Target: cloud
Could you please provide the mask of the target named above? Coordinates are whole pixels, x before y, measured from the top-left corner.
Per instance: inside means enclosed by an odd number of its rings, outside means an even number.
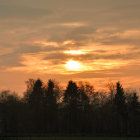
[[[9,53],[11,54],[7,54],[0,56],[0,66],[2,67],[1,70],[5,70],[6,67],[10,67],[8,68],[13,67],[18,67],[23,65],[20,63],[20,56],[19,55],[14,53]]]
[[[28,19],[28,20],[36,18],[41,18],[41,17],[50,15],[52,13],[49,10],[37,8],[26,6],[19,5],[15,4],[11,3],[13,4],[9,3],[5,4],[1,3],[0,8],[0,18],[3,19],[7,19],[7,18],[12,20],[14,19],[18,20],[17,19],[23,20],[24,19]]]
[[[1,46],[0,49],[0,56],[3,55],[8,54],[13,52],[13,48],[5,48]]]

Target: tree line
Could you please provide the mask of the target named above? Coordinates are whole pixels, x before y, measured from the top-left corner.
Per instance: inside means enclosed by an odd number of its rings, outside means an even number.
[[[140,136],[140,104],[138,98],[137,92],[131,92],[127,93],[122,86],[120,82],[113,84],[112,83],[108,84],[109,92],[97,92],[91,84],[82,82],[78,83],[73,81],[69,81],[65,90],[60,87],[54,80],[48,80],[47,84],[43,83],[40,79],[35,80],[30,78],[26,83],[27,85],[27,89],[25,93],[23,98],[19,98],[16,94],[9,91],[2,91],[0,94],[0,136]]]

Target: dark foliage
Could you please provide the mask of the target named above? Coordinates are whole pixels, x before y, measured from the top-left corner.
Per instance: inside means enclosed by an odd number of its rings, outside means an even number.
[[[138,100],[138,96],[136,92],[132,93],[126,93],[121,84],[117,81],[116,85],[110,84],[108,85],[110,92],[95,92],[93,86],[87,83],[77,83],[69,80],[66,90],[61,90],[57,83],[50,79],[46,85],[40,79],[36,80],[30,79],[26,82],[27,86],[27,90],[23,98],[19,98],[16,94],[9,91],[4,91],[0,93],[0,135],[3,136],[140,136],[140,105]]]

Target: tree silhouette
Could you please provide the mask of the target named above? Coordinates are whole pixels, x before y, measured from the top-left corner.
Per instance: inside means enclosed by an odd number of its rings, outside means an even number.
[[[0,124],[1,135],[7,135],[8,133],[11,134],[18,134],[18,130],[19,120],[18,116],[19,114],[19,110],[20,104],[18,96],[17,97],[16,93],[12,93],[9,91],[3,91],[0,95],[0,122],[1,126]]]
[[[52,133],[56,131],[57,127],[57,106],[58,108],[57,103],[57,94],[55,90],[55,85],[53,81],[51,80],[49,80],[48,83],[47,87],[45,91],[44,100],[44,110],[45,108],[44,112],[45,118],[46,128],[49,133]]]
[[[79,99],[80,103],[80,104],[83,108],[83,109],[87,108],[85,107],[88,106],[90,101],[88,94],[89,96],[89,92],[87,88],[88,87],[87,84],[85,85],[81,82],[80,84],[79,82],[78,93],[80,97],[79,96],[80,101]],[[91,91],[91,90],[90,89],[90,91]]]
[[[116,85],[116,89],[115,100],[115,104],[118,112],[123,116],[124,115],[126,111],[126,107],[125,100],[126,99],[124,94],[124,90],[121,84],[119,83],[121,82],[117,82]]]
[[[33,89],[29,96],[29,103],[32,107],[37,108],[39,108],[42,102],[43,92],[42,85],[43,85],[41,80],[39,78],[34,84]]]
[[[66,128],[68,131],[68,132],[72,134],[77,132],[79,130],[78,123],[79,106],[80,96],[78,92],[78,87],[76,83],[72,81],[70,81],[69,80],[68,85],[64,94],[64,102],[66,106],[66,111],[65,109],[66,115],[65,117],[66,121],[66,125],[65,123]]]
[[[44,84],[40,79],[34,80],[35,79],[30,79],[26,82],[27,86],[27,90],[23,98],[17,96],[16,94],[9,91],[4,91],[0,92],[0,136],[56,136],[108,136],[140,136],[140,105],[137,93],[124,90],[120,82],[117,82],[115,87],[114,84],[109,85],[110,92],[103,92],[95,91],[93,86],[88,83],[77,83],[70,80],[65,90],[60,88],[60,86],[53,80],[48,80],[47,84]]]
[[[127,131],[128,119],[128,113],[126,103],[126,98],[124,94],[124,90],[121,84],[119,83],[121,82],[117,82],[116,84],[116,88],[115,101],[116,109],[121,118],[120,119],[120,125],[121,135],[125,134],[126,135],[127,135]]]
[[[131,127],[129,131],[130,131],[134,134],[132,135],[137,135],[138,132],[139,134],[139,127],[138,129],[137,125],[140,125],[139,116],[139,106],[138,97],[136,92],[133,93],[128,95],[130,96],[127,97],[127,106],[128,108],[127,109],[129,114],[128,118],[129,116],[128,120],[129,118],[129,122],[128,122]]]
[[[69,81],[67,88],[64,94],[64,102],[69,105],[75,107],[78,105],[80,96],[79,96],[78,92],[78,88],[76,83],[72,81]]]

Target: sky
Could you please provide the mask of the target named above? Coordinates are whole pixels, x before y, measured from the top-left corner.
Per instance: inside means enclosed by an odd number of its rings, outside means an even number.
[[[83,81],[88,81],[95,86],[96,89],[105,87],[108,82],[112,82],[121,81],[125,88],[132,88],[136,89],[140,88],[140,0],[0,0],[0,89],[2,90],[7,89],[15,91],[21,94],[27,89],[25,83],[30,77],[35,79],[40,78],[46,83],[49,78],[54,79],[64,86],[68,80]]]

